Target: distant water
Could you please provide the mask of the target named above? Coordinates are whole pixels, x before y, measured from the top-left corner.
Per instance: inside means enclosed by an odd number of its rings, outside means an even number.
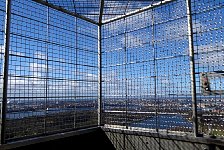
[[[149,118],[145,120],[131,124],[132,127],[141,127],[154,129],[158,128],[159,129],[169,129],[173,127],[177,127],[192,128],[193,126],[194,125],[183,117],[184,116],[178,115],[172,115],[168,114],[170,115],[161,115],[155,116],[151,118]],[[158,122],[158,126],[157,124],[156,122]]]
[[[173,127],[179,127],[192,128],[193,126],[193,124],[180,115],[172,115],[168,114],[170,115],[162,115],[154,116],[145,120],[131,124],[132,127],[139,127],[155,129],[155,128],[164,129],[169,129]],[[7,113],[6,117],[8,118],[6,119],[21,119],[26,117],[37,116],[43,116],[47,113],[48,114],[56,114],[60,112],[73,112],[74,110],[74,108],[67,108],[63,109],[59,108],[55,108],[47,111],[33,111],[17,112]],[[77,111],[90,110],[96,110],[96,108],[92,107],[83,107],[81,108],[77,108]],[[158,126],[156,126],[156,122],[158,122]]]
[[[27,117],[38,116],[44,116],[46,114],[53,114],[65,112],[73,112],[74,110],[74,108],[63,108],[65,109],[57,108],[52,108],[54,109],[50,109],[47,111],[42,110],[40,111],[27,111],[13,112],[7,113],[6,116],[7,119],[19,119]],[[82,107],[80,108],[76,108],[77,111],[91,110],[95,110],[97,108],[91,107]]]

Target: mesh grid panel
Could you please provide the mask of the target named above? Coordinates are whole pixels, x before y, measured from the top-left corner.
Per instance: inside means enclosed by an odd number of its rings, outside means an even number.
[[[93,20],[98,21],[99,15],[100,0],[77,0],[73,1],[69,0],[62,0],[64,1],[58,0],[49,0],[46,2],[53,4],[53,5],[61,7],[72,12],[74,12],[78,14],[82,15]]]
[[[213,0],[215,1],[207,0],[199,0],[196,5],[196,1],[192,1],[193,20],[194,30],[194,43],[196,56],[195,60],[196,64],[196,79],[197,83],[196,85],[197,91],[198,107],[199,125],[199,129],[201,133],[212,135],[224,136],[224,121],[223,110],[224,102],[223,98],[224,82],[224,77],[223,73],[224,69],[224,53],[223,34],[224,20],[223,22],[224,14],[224,7],[223,9],[224,2],[221,0]],[[213,74],[209,77],[210,87],[212,92],[208,95],[204,94],[201,89],[201,80],[200,73]],[[215,91],[219,91],[222,90],[221,94]]]
[[[5,3],[2,1],[0,1],[0,106],[2,106],[3,94],[3,74],[4,58],[4,51],[5,53],[4,44],[4,39],[5,23],[4,25],[5,19]],[[3,112],[0,113],[2,115],[1,113]]]
[[[122,125],[129,127],[140,127],[152,129],[157,129],[169,131],[176,131],[191,132],[192,128],[191,115],[192,115],[191,106],[190,83],[190,71],[188,51],[187,22],[185,1],[181,0],[132,16],[104,25],[103,30],[103,94],[105,117],[105,124]]]
[[[12,4],[11,42],[10,48],[9,67],[9,76],[8,99],[6,140],[23,137],[50,133],[96,125],[97,121],[96,105],[97,95],[97,82],[96,78],[97,74],[97,26],[88,23],[84,21],[49,8],[34,2],[18,1],[14,0]]]
[[[41,0],[43,1],[53,5],[64,9],[77,14],[84,16],[97,22],[99,22],[100,4],[100,0],[62,0],[64,1],[58,0]],[[115,0],[104,0],[104,3],[103,20],[111,19],[115,17],[129,13],[129,12],[137,10],[142,8],[143,7],[156,3],[163,1],[161,0],[146,0],[148,1],[140,0],[134,0],[136,1],[130,0],[121,0],[123,1]]]

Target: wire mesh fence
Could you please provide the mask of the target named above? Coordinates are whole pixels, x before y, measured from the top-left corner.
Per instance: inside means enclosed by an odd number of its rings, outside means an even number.
[[[103,92],[104,114],[104,122],[115,127],[122,126],[128,128],[133,128],[137,127],[141,130],[144,128],[168,132],[176,131],[181,132],[188,133],[193,131],[193,120],[190,69],[190,62],[188,42],[188,28],[186,4],[186,0],[178,0],[128,17],[108,23],[103,26],[103,61]],[[208,135],[224,136],[223,117],[223,54],[223,1],[201,0],[203,1],[191,1],[193,17],[194,49],[196,68],[197,111],[198,115],[199,132]],[[208,76],[208,84],[212,89],[205,95],[200,75],[204,73]]]
[[[0,3],[0,66],[2,66],[3,66],[4,60],[3,62],[4,54],[4,45],[3,47],[4,43],[4,31],[5,23],[4,25],[5,19],[5,3],[1,2]],[[0,92],[1,102],[2,100],[2,81],[3,71],[2,67],[0,69],[0,79],[1,83],[0,81],[1,85]]]
[[[6,140],[8,141],[40,135],[44,135],[97,125],[98,92],[102,92],[103,110],[102,116],[104,124],[116,127],[121,127],[132,129],[148,130],[189,134],[193,133],[194,126],[192,92],[191,69],[189,51],[188,21],[186,0],[178,0],[170,1],[165,4],[158,5],[158,1],[104,1],[103,21],[119,16],[120,19],[111,20],[102,25],[102,39],[98,39],[98,26],[83,18],[70,15],[76,13],[98,22],[100,10],[100,1],[53,1],[44,1],[57,6],[73,13],[53,9],[54,7],[42,5],[33,1],[17,0],[12,0],[8,79],[8,88],[6,122]],[[196,83],[197,113],[197,119],[199,132],[208,135],[224,136],[224,125],[223,74],[223,4],[223,0],[191,0],[193,27],[193,41]],[[0,58],[1,96],[3,89],[4,54],[5,49],[4,45],[5,7],[5,1],[0,1]],[[98,90],[99,81],[98,62],[98,55],[102,55],[102,91]],[[154,3],[158,6],[123,17],[126,14]],[[98,53],[98,42],[102,42],[102,53]]]
[[[6,121],[6,140],[27,137],[35,135],[40,135],[96,125],[97,121],[97,80],[97,26],[71,16],[62,13],[31,1],[12,0],[11,21],[9,68],[8,93]]]
[[[81,15],[96,21],[98,21],[99,15],[100,0],[75,0],[77,1],[65,0],[61,1],[55,0],[48,0],[47,3],[54,4],[52,5],[58,6],[65,9],[70,11]]]
[[[224,5],[224,1],[220,0],[213,0],[215,1],[207,0],[202,0],[196,4],[196,1],[192,1],[193,20],[194,30],[194,42],[196,58],[195,57],[196,67],[196,77],[197,85],[196,83],[197,92],[198,106],[198,110],[199,128],[201,132],[209,135],[213,135],[224,136],[224,108],[223,110],[224,102],[223,92],[224,88],[224,55],[223,30],[224,24],[224,13],[223,15],[224,10],[223,5]],[[208,79],[208,84],[202,81],[202,74],[206,75]],[[204,86],[204,88],[209,87],[206,91],[202,91],[205,89],[200,88]],[[202,84],[206,84],[205,86]]]
[[[190,71],[188,49],[187,22],[186,9],[185,1],[180,0],[129,17],[107,24],[103,26],[103,84],[105,123],[117,125],[123,125],[127,127],[140,127],[154,129],[159,129],[169,131],[177,131],[192,132],[192,123],[191,119],[192,113],[191,109],[190,78]]]
[[[78,0],[74,1],[70,0],[65,0],[61,1],[55,0],[50,0],[44,1],[46,0],[40,0],[43,2],[57,7],[62,8],[69,11],[70,12],[75,13],[82,16],[86,17],[97,22],[99,22],[99,16],[100,2],[102,1],[98,0]],[[104,0],[104,3],[103,20],[107,20],[121,15],[125,15],[125,14],[142,8],[143,7],[156,3],[163,1],[161,0],[147,0],[149,1],[137,0],[133,1],[127,0],[121,0],[123,1],[115,0]]]

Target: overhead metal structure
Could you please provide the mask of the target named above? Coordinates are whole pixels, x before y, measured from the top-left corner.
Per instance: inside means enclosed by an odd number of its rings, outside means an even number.
[[[63,12],[85,20],[95,24],[100,24],[98,23],[105,22],[103,23],[109,22],[114,19],[118,19],[121,17],[133,15],[136,13],[141,12],[149,8],[163,4],[174,0],[121,0],[123,1],[115,0],[103,0],[105,1],[97,0],[62,0],[64,1],[56,0],[32,0],[39,3],[40,3],[58,10]],[[103,12],[101,12],[102,4],[103,2]]]

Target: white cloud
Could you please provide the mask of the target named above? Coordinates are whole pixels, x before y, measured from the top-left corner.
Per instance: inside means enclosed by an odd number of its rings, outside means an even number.
[[[4,53],[4,45],[0,45],[0,53]]]
[[[126,41],[127,46],[130,48],[132,47],[136,47],[137,45],[137,47],[142,46],[145,41],[143,40],[146,38],[140,37],[138,36],[140,35],[128,34]],[[122,38],[122,43],[124,43],[125,41],[125,37]]]
[[[20,52],[11,50],[9,52],[10,55],[23,56],[25,56],[25,53]],[[0,53],[4,53],[3,54],[5,53],[4,45],[0,45]]]
[[[30,69],[29,71],[30,71],[32,76],[39,77],[46,77],[47,73],[46,75],[47,71],[47,65],[45,64],[34,63],[30,63],[29,65]]]
[[[104,72],[103,77],[103,95],[107,97],[113,96],[117,96],[119,97],[124,96],[122,97],[126,96],[126,93],[129,96],[144,96],[148,95],[153,92],[153,88],[152,90],[147,83],[149,78],[142,77],[134,78],[130,78],[130,77],[126,80],[124,76],[123,76],[121,72],[109,71],[105,72],[107,73]],[[140,79],[143,78],[145,79]]]
[[[218,67],[224,67],[224,59],[223,61],[224,55],[224,44],[221,42],[217,42],[219,43],[212,43],[204,45],[200,45],[194,48],[197,53],[198,57],[197,63],[199,63],[199,65],[212,65],[214,67],[220,66]]]
[[[87,73],[86,76],[87,80],[92,80],[97,81],[98,80],[98,76],[95,74]]]
[[[47,58],[47,57],[44,53],[40,51],[36,51],[34,54],[34,57],[37,58],[46,60]]]

